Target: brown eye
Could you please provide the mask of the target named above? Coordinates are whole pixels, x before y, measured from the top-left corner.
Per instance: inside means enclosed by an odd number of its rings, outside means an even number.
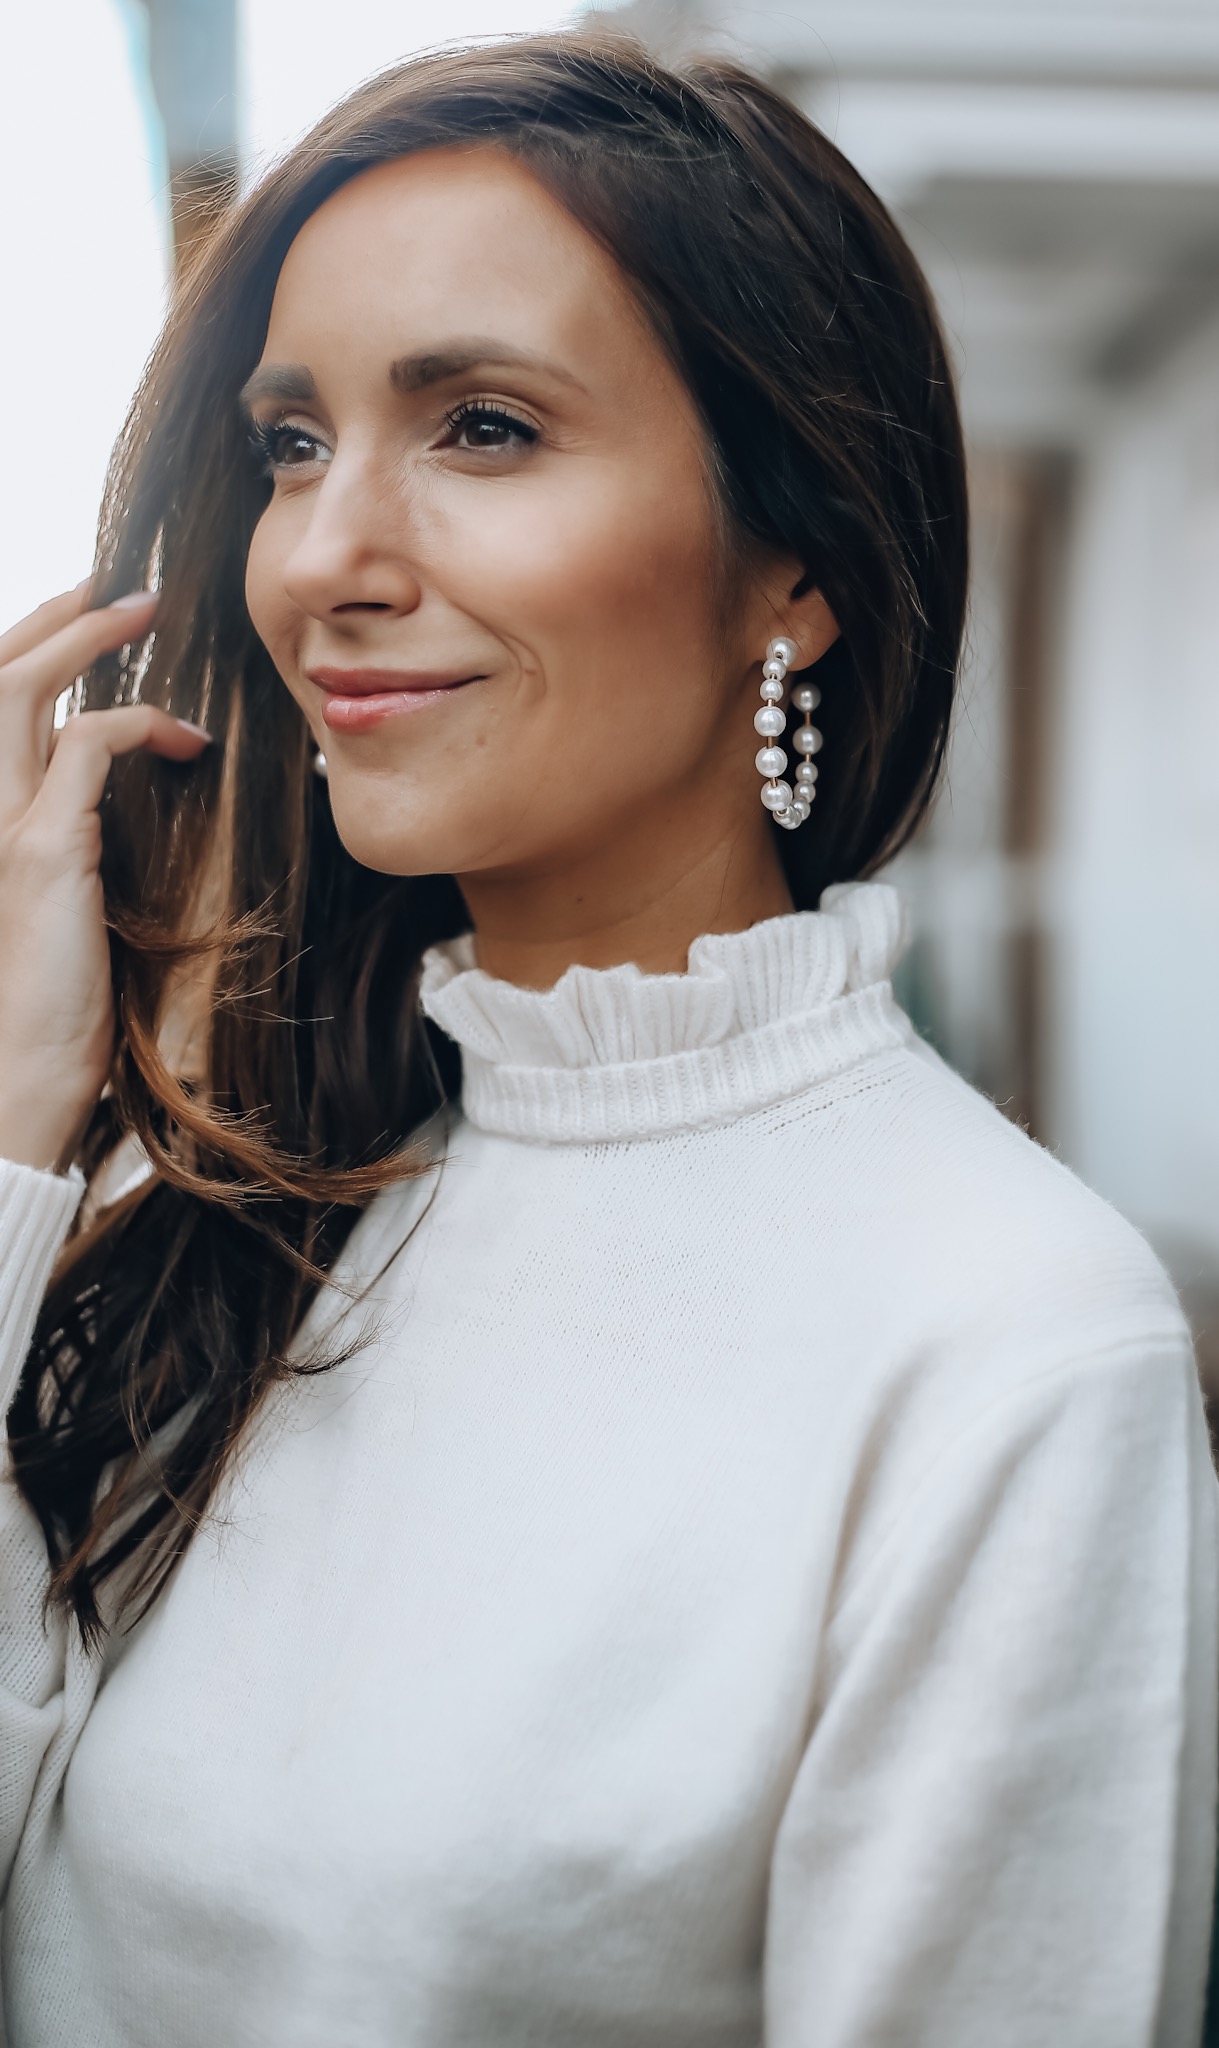
[[[461,406],[448,416],[447,422],[451,446],[473,452],[498,450],[529,445],[538,439],[537,430],[503,408],[484,403]]]
[[[256,423],[252,431],[253,443],[264,473],[269,476],[288,469],[305,467],[328,457],[328,452],[316,438],[306,430],[289,424],[268,424]]]
[[[269,438],[269,456],[276,467],[292,467],[313,461],[317,454],[317,444],[312,437],[298,429],[287,427],[274,429]]]
[[[511,438],[511,426],[505,421],[491,416],[471,417],[464,423],[459,439],[462,444],[473,447],[501,446]]]
[[[276,460],[287,467],[313,459],[316,447],[309,437],[291,430],[283,430],[277,438]]]

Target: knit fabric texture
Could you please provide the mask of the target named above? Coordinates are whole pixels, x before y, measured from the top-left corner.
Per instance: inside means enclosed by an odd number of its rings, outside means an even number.
[[[832,892],[819,911],[696,942],[686,975],[574,969],[547,993],[494,982],[462,941],[428,958],[422,1002],[462,1048],[464,1117],[431,1130],[432,1169],[373,1204],[298,1336],[298,1356],[353,1343],[344,1365],[285,1384],[257,1424],[162,1599],[94,1661],[42,1606],[47,1560],[38,1526],[5,1479],[0,1524],[0,1851],[6,1888],[0,1973],[10,2048],[897,2048],[1194,2048],[1200,2017],[1215,1840],[1216,1493],[1187,1332],[1162,1270],[1134,1232],[918,1044],[888,987],[902,922],[895,893],[876,883]],[[0,1364],[8,1397],[81,1184],[0,1165]]]

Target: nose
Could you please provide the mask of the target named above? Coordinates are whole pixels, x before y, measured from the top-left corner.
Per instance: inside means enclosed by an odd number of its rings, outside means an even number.
[[[410,552],[411,515],[402,490],[378,465],[373,451],[366,455],[334,456],[320,485],[310,494],[308,518],[284,566],[284,588],[293,605],[327,625],[355,624],[372,614],[405,615],[419,606],[422,588]]]

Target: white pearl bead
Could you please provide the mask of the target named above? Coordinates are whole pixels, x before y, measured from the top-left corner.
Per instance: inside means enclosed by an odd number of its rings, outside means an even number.
[[[787,808],[792,803],[793,795],[791,787],[784,781],[766,784],[761,791],[761,801],[768,810],[776,812]]]
[[[789,638],[780,636],[771,640],[767,649],[767,658],[779,661],[789,668],[795,660],[797,653],[796,644]]]
[[[780,702],[784,694],[784,687],[781,680],[771,678],[767,678],[760,684],[760,696],[765,700],[771,702]]]
[[[822,747],[822,735],[816,727],[804,726],[796,730],[792,737],[792,743],[799,752],[808,755],[816,754]]]
[[[755,756],[755,766],[761,775],[771,778],[779,776],[787,766],[787,755],[780,746],[767,746],[760,749]]]
[[[794,798],[794,808],[799,814],[802,821],[810,815],[811,805],[808,798],[798,789]]]
[[[797,785],[811,787],[816,783],[819,771],[815,763],[807,760],[802,760],[796,769]]]
[[[792,831],[798,828],[802,820],[798,811],[794,807],[781,814],[776,814],[776,821],[787,830]]]
[[[793,704],[799,710],[809,712],[817,708],[821,700],[821,692],[817,686],[809,684],[798,685],[793,692]]]
[[[755,714],[754,721],[755,730],[764,737],[771,738],[784,733],[786,726],[786,719],[782,710],[772,706],[764,706]]]
[[[325,755],[319,751],[315,755],[313,759],[313,771],[320,779],[328,779],[329,771]]]
[[[773,681],[782,681],[785,674],[785,666],[783,662],[774,658],[768,657],[763,664],[762,673],[764,680]]]

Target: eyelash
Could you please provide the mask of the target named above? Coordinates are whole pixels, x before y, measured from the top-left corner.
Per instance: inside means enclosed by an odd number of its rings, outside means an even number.
[[[446,435],[455,439],[473,423],[488,422],[507,431],[527,446],[536,443],[540,431],[499,403],[485,400],[467,400],[452,408],[445,416]],[[262,475],[270,478],[285,467],[308,467],[308,463],[288,464],[277,458],[276,449],[284,437],[312,444],[315,449],[320,445],[308,430],[280,421],[254,421],[250,428],[250,441]],[[477,448],[468,448],[465,452],[477,453]]]
[[[310,442],[315,448],[320,445],[307,430],[281,421],[253,421],[250,427],[250,443],[258,462],[261,474],[269,478],[282,468],[308,465],[288,465],[276,460],[276,446],[284,436],[290,436],[299,442]]]
[[[446,415],[446,427],[450,435],[456,436],[473,421],[489,421],[499,427],[509,429],[516,437],[527,445],[535,443],[539,437],[538,430],[502,405],[491,400],[464,400]],[[478,452],[474,448],[465,452]]]

